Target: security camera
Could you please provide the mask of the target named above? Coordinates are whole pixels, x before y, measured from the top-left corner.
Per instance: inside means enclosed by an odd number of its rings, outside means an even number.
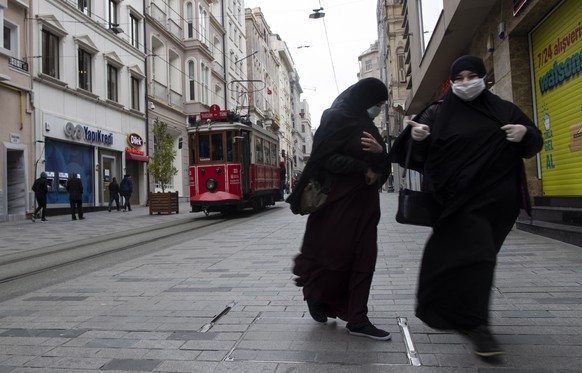
[[[155,106],[153,102],[149,102],[149,109],[151,110],[155,110]]]

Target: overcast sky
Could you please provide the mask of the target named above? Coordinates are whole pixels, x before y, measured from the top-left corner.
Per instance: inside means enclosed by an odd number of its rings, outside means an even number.
[[[377,25],[376,12],[377,0],[294,0],[290,1],[272,0],[245,0],[245,8],[260,7],[272,32],[279,35],[289,48],[297,70],[303,90],[302,98],[309,103],[313,128],[317,128],[322,113],[344,89],[357,81],[357,75],[359,71],[358,56],[368,49],[377,39]],[[308,18],[314,9],[318,9],[324,7],[325,18],[316,19]],[[429,0],[428,4],[442,4],[442,0]],[[429,17],[434,14],[439,15],[438,11],[429,12]],[[427,22],[437,22],[435,18]]]
[[[376,0],[295,0],[291,1],[271,0],[245,0],[245,7],[250,8],[260,7],[272,32],[280,35],[281,39],[286,42],[298,72],[303,92],[302,98],[308,101],[312,117],[312,126],[317,127],[323,110],[330,106],[338,93],[357,81],[358,65],[358,56],[368,48],[377,39],[376,16]],[[309,15],[316,9],[320,8],[320,3],[326,17],[318,19],[310,19]]]

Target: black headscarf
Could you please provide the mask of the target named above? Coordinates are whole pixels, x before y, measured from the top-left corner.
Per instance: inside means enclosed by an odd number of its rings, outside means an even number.
[[[291,204],[291,208],[294,212],[298,205],[301,193],[310,178],[316,177],[319,170],[325,158],[337,150],[352,136],[352,132],[364,122],[374,127],[373,120],[368,116],[367,109],[388,99],[388,91],[386,85],[380,80],[376,78],[365,78],[352,85],[342,92],[334,101],[331,106],[323,112],[319,126],[315,134],[310,157],[293,191],[286,201]]]
[[[454,80],[457,75],[461,72],[466,70],[471,71],[478,74],[479,78],[483,78],[486,74],[486,69],[483,61],[481,58],[474,56],[466,55],[460,57],[452,63],[450,71],[451,80]]]

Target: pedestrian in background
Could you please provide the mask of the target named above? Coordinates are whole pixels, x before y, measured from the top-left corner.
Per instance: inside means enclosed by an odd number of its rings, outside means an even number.
[[[112,205],[112,202],[115,201],[116,205],[117,211],[120,211],[119,194],[120,187],[115,176],[114,178],[113,176],[112,180],[109,185],[109,203],[108,210],[110,213]]]
[[[40,217],[37,215],[39,211],[42,211],[41,216],[41,221],[43,222],[47,221],[46,216],[46,208],[47,202],[46,200],[48,192],[48,184],[47,175],[45,172],[41,172],[40,177],[35,180],[32,187],[32,191],[34,191],[37,206],[34,211],[32,215],[32,221]]]
[[[302,190],[310,179],[315,178],[323,185],[332,185],[324,206],[308,216],[301,252],[295,259],[293,271],[297,285],[303,287],[303,292],[311,317],[318,322],[325,323],[329,317],[338,317],[346,322],[349,334],[380,340],[390,340],[390,333],[375,327],[369,320],[367,306],[377,255],[377,225],[380,219],[379,188],[388,178],[389,166],[385,145],[372,119],[377,116],[388,97],[387,87],[378,79],[366,77],[347,89],[336,98],[331,107],[323,113],[320,124],[315,134],[311,156],[287,201],[294,213],[298,213]]]
[[[123,211],[128,211],[126,210],[132,211],[131,207],[130,200],[133,190],[133,182],[130,174],[126,174],[120,184],[120,193],[124,200],[123,208],[124,207]]]
[[[84,219],[83,215],[82,204],[83,186],[82,181],[77,173],[72,173],[72,176],[68,180],[66,185],[66,189],[69,194],[70,208],[72,216],[72,220],[77,220],[76,214],[78,216],[80,221]]]
[[[451,87],[443,97],[442,102],[431,105],[414,121],[409,121],[410,131],[404,131],[402,136],[412,138],[414,158],[422,163],[423,185],[444,208],[425,246],[418,280],[416,316],[434,329],[454,330],[468,336],[472,340],[475,353],[484,357],[500,355],[503,351],[489,329],[489,312],[490,298],[498,252],[517,219],[522,201],[529,201],[522,158],[533,157],[542,147],[542,135],[535,125],[516,105],[497,96],[487,90],[485,81],[486,69],[482,59],[474,56],[462,56],[453,63],[450,71]],[[401,161],[409,140],[400,141],[396,140],[393,151]]]

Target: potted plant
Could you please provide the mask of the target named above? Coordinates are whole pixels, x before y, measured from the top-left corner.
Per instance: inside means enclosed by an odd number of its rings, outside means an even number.
[[[155,141],[155,148],[147,168],[154,179],[161,186],[162,192],[155,193],[149,192],[149,209],[150,214],[157,213],[170,213],[174,211],[179,214],[179,209],[178,192],[165,192],[166,187],[178,172],[173,163],[176,157],[176,152],[173,147],[174,143],[172,136],[168,132],[166,123],[155,119],[153,127],[153,133]]]

